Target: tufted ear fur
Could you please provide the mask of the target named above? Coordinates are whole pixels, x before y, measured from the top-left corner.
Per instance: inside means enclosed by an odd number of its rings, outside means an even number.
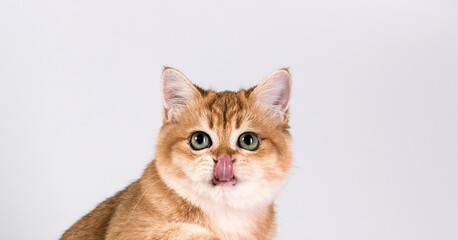
[[[287,68],[283,68],[276,71],[272,73],[268,76],[258,85],[255,88],[251,94],[252,99],[253,98],[268,109],[269,113],[274,115],[279,116],[281,121],[286,121],[288,116],[288,110],[291,92],[292,83],[291,80],[291,76]]]
[[[163,97],[164,119],[167,121],[172,121],[177,122],[177,117],[180,111],[187,107],[195,98],[201,95],[197,88],[194,86],[186,76],[177,70],[169,67],[165,67],[162,73],[162,93]]]

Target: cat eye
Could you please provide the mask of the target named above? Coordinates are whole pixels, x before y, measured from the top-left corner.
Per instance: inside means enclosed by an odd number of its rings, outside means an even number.
[[[258,137],[255,133],[249,132],[244,132],[246,133],[241,134],[238,140],[238,146],[241,148],[248,150],[253,151],[257,150],[259,146],[259,142],[260,142]]]
[[[190,143],[191,147],[195,150],[202,150],[202,149],[210,147],[212,143],[210,138],[209,135],[204,132],[196,132],[194,133],[193,133],[190,139]]]

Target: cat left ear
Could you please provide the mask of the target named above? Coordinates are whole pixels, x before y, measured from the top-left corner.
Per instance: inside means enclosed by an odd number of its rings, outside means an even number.
[[[200,92],[198,90],[184,74],[173,68],[165,67],[162,73],[162,92],[163,98],[164,116],[165,120],[169,120],[177,122],[178,115],[180,111],[187,107],[197,96],[200,96]]]
[[[283,68],[276,71],[272,73],[268,76],[258,85],[255,88],[251,94],[252,97],[268,109],[270,113],[281,117],[281,121],[286,121],[288,116],[288,111],[292,85],[291,76],[287,68]]]

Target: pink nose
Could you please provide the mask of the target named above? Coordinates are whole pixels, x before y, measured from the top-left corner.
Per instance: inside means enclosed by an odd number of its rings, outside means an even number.
[[[228,156],[220,156],[217,160],[214,176],[217,180],[222,181],[230,181],[233,177],[233,166],[232,159]]]

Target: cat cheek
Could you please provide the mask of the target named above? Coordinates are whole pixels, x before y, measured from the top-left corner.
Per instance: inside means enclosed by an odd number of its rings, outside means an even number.
[[[193,180],[200,181],[205,181],[210,179],[213,174],[214,163],[213,158],[208,154],[206,154],[196,159],[190,161],[192,161],[191,165],[193,166]]]

